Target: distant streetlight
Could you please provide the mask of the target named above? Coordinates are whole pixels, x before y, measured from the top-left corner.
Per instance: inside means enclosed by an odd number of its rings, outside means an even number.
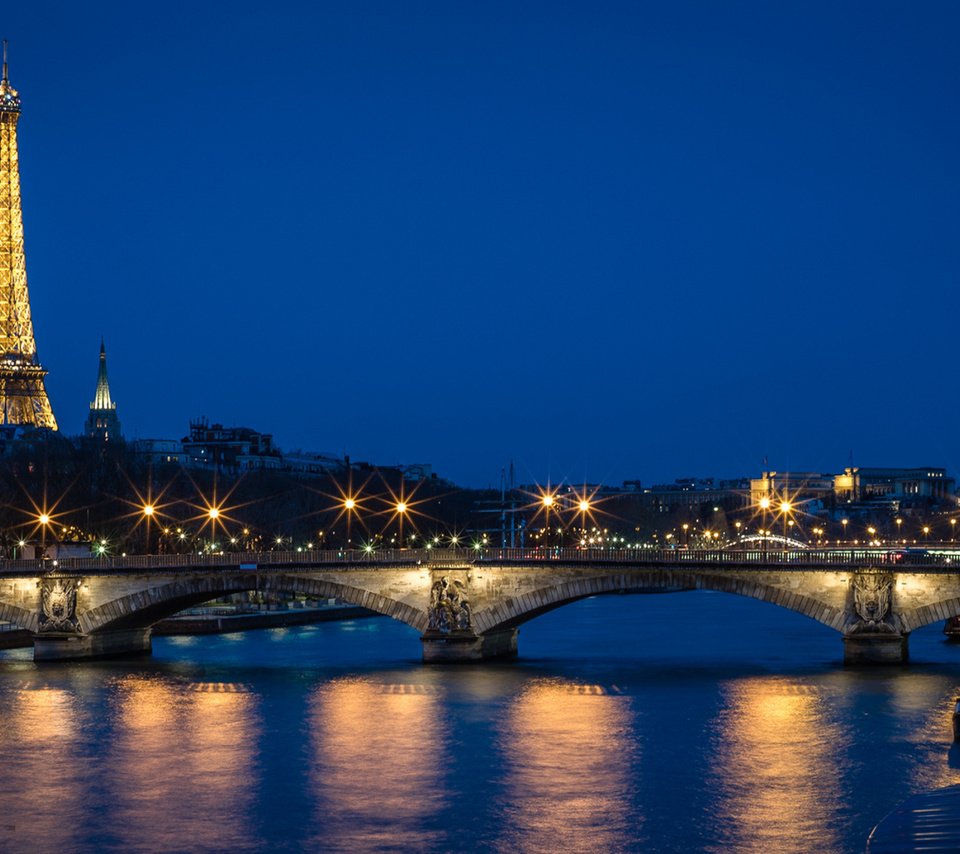
[[[544,528],[545,542],[545,548],[549,548],[550,544],[550,512],[555,503],[554,494],[547,492],[541,495],[541,504],[544,510],[545,524]]]
[[[398,531],[399,547],[403,549],[403,525],[404,517],[407,512],[408,508],[407,504],[403,500],[396,502],[395,509],[398,519]]]
[[[793,506],[787,499],[780,502],[780,509],[783,519],[783,535],[786,540],[788,523],[788,521],[792,527],[792,520],[789,519]],[[784,543],[784,548],[786,548],[786,543]]]
[[[41,528],[41,558],[46,558],[46,548],[47,528],[50,524],[51,520],[49,515],[46,513],[40,513],[37,518],[37,520]]]
[[[768,542],[766,538],[769,534],[769,530],[767,530],[767,512],[770,508],[771,502],[769,496],[762,496],[758,503],[761,510],[761,516],[762,526],[761,530],[762,548],[765,554],[767,550]]]
[[[142,506],[141,511],[144,518],[145,540],[145,553],[149,555],[151,552],[151,523],[155,514],[155,508],[151,503],[147,503]]]

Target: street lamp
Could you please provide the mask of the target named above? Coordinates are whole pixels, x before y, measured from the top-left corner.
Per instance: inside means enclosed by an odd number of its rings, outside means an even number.
[[[766,553],[768,543],[766,537],[770,535],[767,529],[767,512],[769,509],[771,503],[769,497],[765,496],[759,500],[759,505],[762,515],[762,526],[761,531],[762,549],[764,553]]]
[[[151,551],[151,523],[155,514],[155,507],[150,503],[146,503],[141,507],[141,511],[144,518],[145,538],[145,553],[149,555]]]
[[[398,517],[399,546],[402,550],[403,546],[403,520],[408,508],[407,504],[403,500],[396,502],[395,511]]]
[[[846,517],[840,521],[843,527],[843,536],[845,543],[847,536],[847,528],[849,521]]]
[[[545,518],[545,548],[549,549],[550,543],[550,509],[554,506],[555,500],[553,494],[547,493],[542,495],[541,499],[541,503],[544,510]]]
[[[586,530],[586,520],[591,508],[591,502],[586,498],[581,498],[578,503],[578,507],[581,517],[581,531],[583,534]]]
[[[793,508],[791,503],[787,500],[783,500],[780,505],[780,510],[783,517],[783,535],[786,540],[787,534],[787,527],[790,514]],[[786,543],[784,543],[784,547],[786,550]]]
[[[901,527],[903,522],[902,518],[898,517],[895,521],[897,526],[897,539],[900,540],[901,538]]]
[[[344,513],[346,517],[347,535],[347,548],[351,548],[351,536],[352,518],[357,509],[357,504],[356,499],[352,496],[348,495],[343,500],[342,504]]]
[[[41,528],[41,559],[46,558],[46,547],[47,527],[50,523],[50,516],[46,513],[40,513],[37,520]]]

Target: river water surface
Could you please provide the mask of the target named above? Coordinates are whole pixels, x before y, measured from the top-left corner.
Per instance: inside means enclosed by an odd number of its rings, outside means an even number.
[[[35,666],[27,649],[0,653],[0,850],[7,852],[182,851],[428,851],[550,852],[567,851],[862,851],[870,828],[905,796],[960,780],[960,758],[952,748],[951,711],[960,687],[960,647],[946,644],[937,626],[913,634],[909,667],[845,670],[839,635],[801,616],[760,602],[703,592],[670,595],[597,597],[554,611],[521,628],[519,662],[455,667],[422,666],[417,633],[386,618],[212,637],[155,639],[153,658]]]

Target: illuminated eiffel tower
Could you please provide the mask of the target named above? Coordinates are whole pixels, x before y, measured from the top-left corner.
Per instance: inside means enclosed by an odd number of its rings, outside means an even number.
[[[21,206],[16,128],[20,113],[20,101],[17,91],[8,83],[7,44],[4,40],[2,75],[0,82],[0,426],[28,426],[58,429],[43,383],[47,372],[41,366],[37,356],[30,309],[26,274]]]

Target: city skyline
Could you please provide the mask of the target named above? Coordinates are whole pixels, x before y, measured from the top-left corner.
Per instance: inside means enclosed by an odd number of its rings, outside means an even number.
[[[520,481],[662,481],[689,474],[725,476],[761,470],[834,470],[848,464],[958,467],[949,371],[953,271],[956,267],[956,119],[944,108],[959,70],[947,34],[958,12],[942,4],[915,11],[879,6],[865,23],[852,5],[792,12],[747,4],[723,12],[698,6],[696,27],[677,10],[602,7],[598,12],[488,9],[483,14],[437,6],[412,13],[374,4],[361,20],[339,6],[258,15],[251,6],[205,7],[185,27],[146,8],[121,16],[107,3],[94,11],[13,9],[3,22],[11,45],[11,81],[21,93],[20,154],[28,271],[36,332],[54,410],[66,435],[80,433],[89,402],[91,355],[101,334],[111,343],[111,381],[128,436],[177,438],[197,415],[273,433],[281,447],[340,452],[381,463],[423,461],[459,484],[487,485],[514,459]]]

